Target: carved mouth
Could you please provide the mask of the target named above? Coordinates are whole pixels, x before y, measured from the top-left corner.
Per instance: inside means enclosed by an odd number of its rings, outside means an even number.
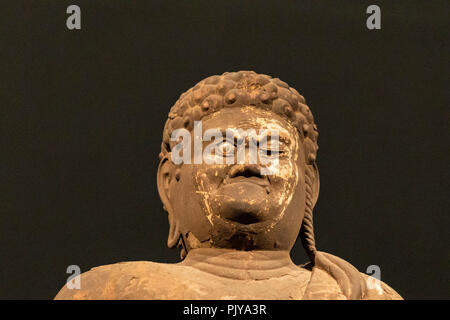
[[[261,222],[261,219],[256,214],[245,212],[234,212],[234,214],[228,217],[227,220],[230,221],[240,224],[244,225],[248,225],[257,223]]]

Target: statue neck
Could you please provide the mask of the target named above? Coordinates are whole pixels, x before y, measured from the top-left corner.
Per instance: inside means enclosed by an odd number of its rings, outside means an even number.
[[[280,277],[293,272],[298,272],[299,268],[292,261],[288,251],[267,251],[263,250],[241,251],[230,249],[208,248],[199,248],[190,250],[185,259],[181,264],[183,265],[190,266],[202,271],[221,277],[239,280],[261,280]]]

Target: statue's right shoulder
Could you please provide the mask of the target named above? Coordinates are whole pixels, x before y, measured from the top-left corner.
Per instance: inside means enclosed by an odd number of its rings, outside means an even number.
[[[140,299],[179,299],[183,297],[176,297],[177,293],[183,292],[186,285],[180,277],[180,268],[187,268],[177,264],[167,264],[142,261],[136,261],[132,262],[123,262],[94,268],[82,274],[80,280],[80,289],[69,289],[65,284],[55,297],[56,300],[91,300]]]

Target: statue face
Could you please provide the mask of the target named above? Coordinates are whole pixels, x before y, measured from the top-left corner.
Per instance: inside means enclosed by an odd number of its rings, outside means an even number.
[[[209,246],[243,249],[290,249],[294,243],[300,228],[304,213],[305,204],[304,163],[301,141],[295,127],[282,117],[272,112],[251,107],[226,108],[202,118],[202,132],[212,129],[224,132],[223,137],[202,142],[203,152],[210,146],[218,146],[225,154],[210,154],[210,164],[205,163],[205,153],[200,164],[183,164],[179,166],[179,180],[172,179],[168,193],[175,218],[189,247]],[[257,163],[252,162],[249,149],[251,138],[245,138],[245,158],[239,164],[236,159],[237,147],[225,134],[226,129],[238,129],[256,133],[256,139],[264,139],[263,129],[271,133],[278,132],[278,152],[274,151],[273,137],[268,138],[265,150],[270,156],[272,161],[263,162],[259,156]],[[212,158],[223,157],[223,164],[211,163]],[[278,157],[278,165],[274,166],[274,157]],[[226,160],[231,155],[235,161]],[[269,174],[264,174],[264,168],[269,170]]]

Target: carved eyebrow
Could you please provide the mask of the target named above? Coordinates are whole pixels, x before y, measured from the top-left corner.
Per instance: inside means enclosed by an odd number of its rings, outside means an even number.
[[[283,143],[288,146],[292,145],[291,144],[291,140],[288,136],[284,134],[279,132],[278,137],[279,141]],[[270,133],[266,135],[264,136],[267,136],[269,138],[271,138],[271,134]]]

